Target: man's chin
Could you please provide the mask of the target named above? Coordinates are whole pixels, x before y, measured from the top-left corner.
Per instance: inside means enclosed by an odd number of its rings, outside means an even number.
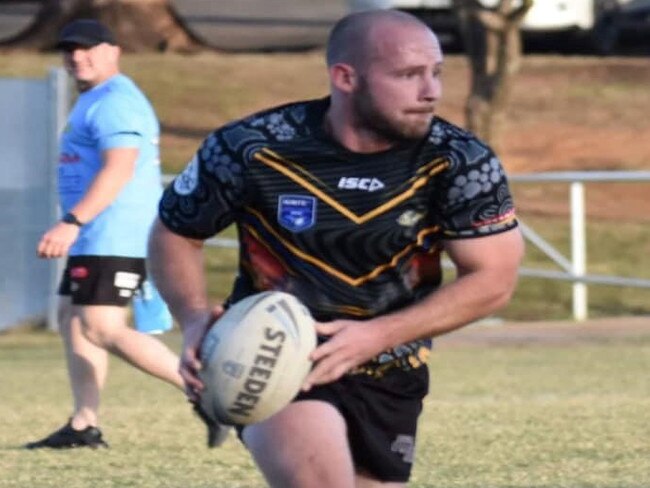
[[[89,81],[80,79],[75,79],[75,83],[79,92],[84,92],[92,88],[93,84]]]
[[[370,128],[377,134],[387,141],[396,142],[410,142],[420,140],[426,137],[429,133],[433,116],[426,117],[422,116],[417,119],[412,118],[390,121],[386,119],[378,118],[374,119],[367,127]]]
[[[401,130],[403,138],[409,140],[418,140],[424,138],[429,132],[431,121],[425,124],[421,124],[405,127]]]
[[[403,123],[400,128],[405,137],[409,138],[418,139],[424,137],[428,132],[433,119],[433,114],[428,113],[426,114],[415,114]]]

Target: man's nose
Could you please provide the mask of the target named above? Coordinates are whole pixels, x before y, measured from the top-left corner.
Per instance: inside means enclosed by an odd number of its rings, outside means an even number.
[[[441,85],[440,80],[436,77],[425,77],[421,89],[421,97],[426,100],[430,101],[434,101],[439,99],[441,94]]]

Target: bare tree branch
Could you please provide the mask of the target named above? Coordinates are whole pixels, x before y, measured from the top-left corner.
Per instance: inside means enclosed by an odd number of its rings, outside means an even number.
[[[167,50],[186,51],[198,49],[202,44],[185,26],[173,8],[169,0],[41,0],[42,6],[33,23],[22,32],[0,44],[4,48],[10,47],[49,50],[55,46],[58,33],[65,24],[77,18],[96,18],[107,24],[114,32],[121,47],[128,51],[138,51]]]
[[[520,25],[534,0],[523,0],[520,5],[514,6],[513,0],[500,0],[496,7],[492,9],[485,8],[476,0],[452,0],[459,19],[461,32],[470,65],[471,75],[471,88],[466,107],[467,128],[489,143],[496,146],[496,138],[510,90],[510,82],[512,74],[516,73],[520,66],[521,50]]]

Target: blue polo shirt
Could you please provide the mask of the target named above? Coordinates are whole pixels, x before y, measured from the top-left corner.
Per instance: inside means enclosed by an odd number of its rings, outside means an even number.
[[[85,92],[81,93],[69,116],[68,123],[61,138],[58,172],[58,184],[60,204],[64,213],[70,211],[86,193],[102,166],[102,152],[115,148],[138,148],[138,155],[134,175],[110,205],[90,222],[82,227],[78,238],[70,250],[69,255],[93,255],[135,257],[145,257],[149,229],[157,213],[157,206],[162,190],[159,151],[159,124],[152,106],[134,82],[124,75],[119,74]]]

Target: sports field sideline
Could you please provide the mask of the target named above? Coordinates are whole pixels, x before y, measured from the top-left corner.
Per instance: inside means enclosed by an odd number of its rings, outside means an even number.
[[[650,484],[650,320],[646,317],[592,320],[587,323],[480,323],[439,339],[430,360],[431,386],[418,440],[412,488],[647,488]],[[111,448],[103,451],[33,452],[21,449],[23,443],[57,425],[69,414],[69,397],[60,339],[52,332],[16,331],[0,336],[0,488],[8,487],[149,487],[265,487],[247,452],[233,435],[216,451],[204,448],[204,430],[179,392],[113,359],[102,412],[103,429]],[[176,330],[164,338],[174,349],[180,346],[180,334]]]

